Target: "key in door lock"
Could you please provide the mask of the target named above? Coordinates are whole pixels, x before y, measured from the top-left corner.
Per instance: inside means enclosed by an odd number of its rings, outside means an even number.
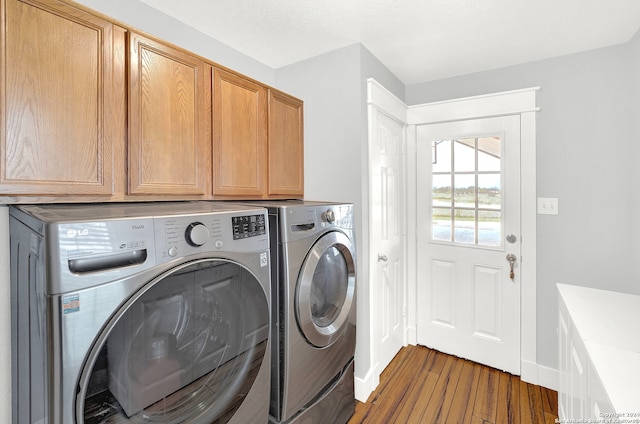
[[[511,253],[507,254],[506,258],[510,265],[510,279],[512,279],[513,280],[515,276],[514,271],[514,266],[517,259],[517,257],[515,254]]]

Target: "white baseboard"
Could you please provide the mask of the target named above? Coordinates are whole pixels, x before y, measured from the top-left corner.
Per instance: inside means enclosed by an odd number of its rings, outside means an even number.
[[[418,328],[409,326],[406,330],[405,335],[405,346],[407,345],[411,345],[415,346],[417,343],[417,329]]]
[[[557,391],[559,383],[559,373],[557,369],[541,365],[528,361],[521,361],[521,377],[522,381],[551,389]]]
[[[371,367],[363,378],[356,376],[354,378],[354,387],[355,397],[358,401],[362,402],[366,402],[371,393],[375,390],[379,383],[379,373],[377,369],[378,365],[377,363],[375,366]]]
[[[558,391],[559,387],[559,373],[558,369],[540,365],[538,367],[538,385],[557,391]]]
[[[538,384],[538,365],[533,362],[525,360],[521,360],[521,368],[520,372],[521,372],[520,376],[522,381],[533,384]]]

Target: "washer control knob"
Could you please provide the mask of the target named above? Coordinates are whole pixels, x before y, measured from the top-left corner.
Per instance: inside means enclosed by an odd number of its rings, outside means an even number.
[[[174,246],[168,250],[169,257],[175,257],[178,253],[178,248]]]
[[[209,231],[203,223],[199,222],[193,222],[186,228],[185,232],[185,236],[186,240],[191,246],[198,247],[204,245],[207,241],[209,237]]]
[[[214,243],[215,248],[220,249],[223,247],[223,242],[220,240],[216,240]]]
[[[334,210],[329,209],[324,213],[324,217],[327,222],[332,223],[335,221],[335,215],[333,211]]]

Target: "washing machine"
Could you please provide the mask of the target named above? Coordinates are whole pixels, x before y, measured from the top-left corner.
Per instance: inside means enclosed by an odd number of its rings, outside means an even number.
[[[270,380],[270,263],[268,217],[264,208],[208,202],[173,202],[165,203],[81,205],[31,205],[10,207],[12,340],[12,393],[13,423],[83,424],[96,423],[265,423],[268,419]]]
[[[271,232],[273,325],[272,330],[272,371],[270,423],[346,423],[355,410],[353,363],[356,339],[356,254],[353,205],[333,202],[282,201],[278,202],[257,202],[268,209]]]

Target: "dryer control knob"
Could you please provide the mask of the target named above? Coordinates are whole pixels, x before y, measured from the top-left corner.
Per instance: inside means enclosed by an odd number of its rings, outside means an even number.
[[[324,213],[324,217],[327,222],[332,223],[335,221],[335,215],[333,211],[334,210],[329,209]]]
[[[209,237],[209,231],[203,223],[199,222],[192,222],[187,228],[185,232],[185,237],[187,242],[192,246],[196,247],[204,245],[207,241]]]

